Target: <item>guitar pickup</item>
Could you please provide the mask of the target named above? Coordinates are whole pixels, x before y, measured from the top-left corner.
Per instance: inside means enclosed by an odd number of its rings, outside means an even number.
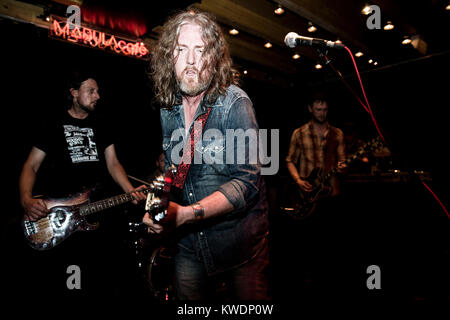
[[[24,221],[24,223],[25,229],[28,235],[32,235],[36,233],[37,231],[35,225],[36,224],[30,221]]]

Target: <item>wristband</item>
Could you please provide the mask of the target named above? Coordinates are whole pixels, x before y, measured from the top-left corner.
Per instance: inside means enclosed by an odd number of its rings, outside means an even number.
[[[195,203],[190,206],[193,208],[194,212],[194,216],[196,220],[199,220],[204,218],[204,209],[202,205],[198,202]]]

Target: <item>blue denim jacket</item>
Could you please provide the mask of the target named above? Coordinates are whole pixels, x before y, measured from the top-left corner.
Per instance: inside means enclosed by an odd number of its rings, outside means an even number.
[[[220,272],[241,264],[253,257],[263,245],[268,231],[268,208],[264,183],[260,174],[260,162],[252,160],[248,151],[251,138],[242,140],[227,138],[227,133],[235,132],[229,129],[239,129],[257,132],[258,127],[252,103],[244,91],[232,84],[224,95],[220,96],[212,106],[203,101],[195,114],[193,125],[198,116],[206,112],[208,106],[212,108],[203,131],[203,138],[195,147],[195,155],[187,176],[183,190],[173,200],[182,205],[190,205],[219,190],[234,206],[234,210],[227,214],[192,224],[181,226],[177,231],[180,238],[179,245],[195,254],[204,264],[209,275]],[[186,139],[184,124],[184,112],[182,104],[169,109],[161,109],[162,145],[165,152],[166,168],[172,164],[178,165]],[[243,156],[242,151],[243,143],[246,148],[245,157],[238,161],[238,157]],[[231,154],[235,159],[228,158]]]

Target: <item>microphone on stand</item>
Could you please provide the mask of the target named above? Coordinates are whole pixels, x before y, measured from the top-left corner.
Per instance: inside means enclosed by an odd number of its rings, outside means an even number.
[[[293,48],[300,45],[307,46],[327,48],[342,49],[346,47],[341,43],[337,43],[335,42],[317,38],[313,38],[301,36],[294,32],[289,32],[285,37],[284,42],[288,47]]]

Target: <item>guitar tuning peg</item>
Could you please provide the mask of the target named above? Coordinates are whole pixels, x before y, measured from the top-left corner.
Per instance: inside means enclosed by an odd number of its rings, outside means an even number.
[[[175,165],[172,164],[168,169],[169,170],[170,170],[172,174],[175,174],[177,171],[177,167],[176,169]]]

